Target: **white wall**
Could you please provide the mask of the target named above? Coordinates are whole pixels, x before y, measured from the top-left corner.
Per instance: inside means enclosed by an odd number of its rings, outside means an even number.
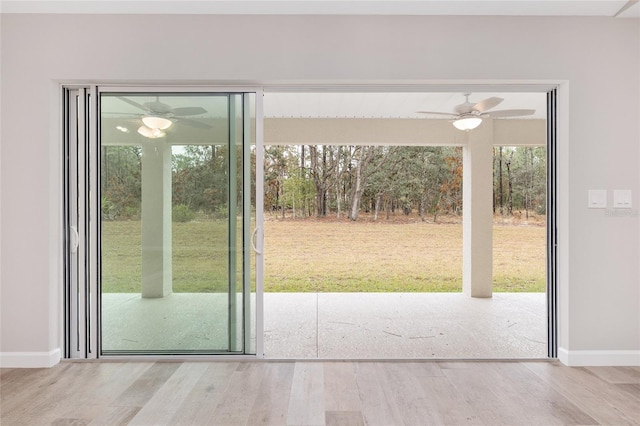
[[[638,19],[568,18],[284,16],[2,15],[2,65],[1,254],[1,350],[4,363],[43,364],[55,362],[60,345],[60,273],[59,208],[60,146],[58,84],[62,82],[172,82],[181,83],[228,82],[276,83],[281,82],[381,82],[562,81],[560,96],[560,252],[561,356],[567,363],[640,363],[640,217],[607,217],[602,210],[587,210],[587,189],[632,189],[635,205],[640,207],[640,128],[635,124],[640,114],[640,33]]]

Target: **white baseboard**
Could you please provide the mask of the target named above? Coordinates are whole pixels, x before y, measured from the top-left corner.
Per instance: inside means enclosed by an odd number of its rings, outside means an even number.
[[[59,363],[61,359],[61,350],[58,348],[48,352],[0,352],[0,368],[49,368]]]
[[[640,366],[640,350],[615,350],[611,351],[591,350],[586,350],[570,351],[563,348],[558,348],[558,359],[564,364],[568,366]]]

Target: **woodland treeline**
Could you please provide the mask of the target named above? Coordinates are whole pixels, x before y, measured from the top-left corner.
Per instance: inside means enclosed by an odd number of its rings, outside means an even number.
[[[462,215],[462,147],[353,146],[305,145],[301,146],[265,146],[264,210],[280,217],[300,218],[309,216],[347,218],[356,221],[363,212],[375,220],[385,220],[396,214],[416,214],[424,220],[437,221],[440,215]],[[172,173],[174,220],[190,220],[197,212],[225,217],[227,208],[228,151],[224,146],[186,146],[173,155]],[[504,216],[517,214],[526,217],[545,214],[546,201],[546,149],[542,147],[495,147],[493,159],[494,175],[493,201],[495,213]],[[110,146],[102,148],[102,211],[104,220],[136,219],[140,217],[141,197],[141,148],[133,146]],[[255,159],[252,155],[251,167],[255,171]]]
[[[323,217],[331,215],[357,220],[361,211],[371,214],[374,220],[387,218],[399,212],[406,215],[415,213],[424,220],[437,221],[439,215],[460,215],[462,211],[462,147],[353,146],[310,145],[306,146],[272,146],[265,149],[265,207],[282,215],[295,217],[312,216]],[[542,147],[494,147],[494,213],[510,216],[519,211],[527,218],[532,214],[544,215],[546,206],[546,149]]]

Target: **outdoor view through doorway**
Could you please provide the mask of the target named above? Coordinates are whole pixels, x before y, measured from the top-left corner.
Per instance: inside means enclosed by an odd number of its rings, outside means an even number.
[[[266,358],[534,358],[547,356],[546,267],[546,116],[545,93],[476,93],[469,95],[469,104],[492,98],[502,99],[494,117],[486,113],[477,129],[462,132],[452,125],[452,119],[434,112],[452,113],[466,101],[462,93],[265,93],[264,104],[265,181],[264,186],[265,215],[264,338]],[[524,117],[501,118],[499,110],[536,110]],[[416,111],[434,111],[427,115]]]

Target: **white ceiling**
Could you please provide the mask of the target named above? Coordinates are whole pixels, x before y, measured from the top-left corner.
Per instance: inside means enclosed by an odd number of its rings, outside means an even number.
[[[0,12],[5,13],[141,13],[174,14],[327,14],[354,15],[480,15],[525,16],[614,16],[636,18],[640,17],[640,5],[637,0],[330,0],[139,0],[135,1],[125,0],[0,0]]]

